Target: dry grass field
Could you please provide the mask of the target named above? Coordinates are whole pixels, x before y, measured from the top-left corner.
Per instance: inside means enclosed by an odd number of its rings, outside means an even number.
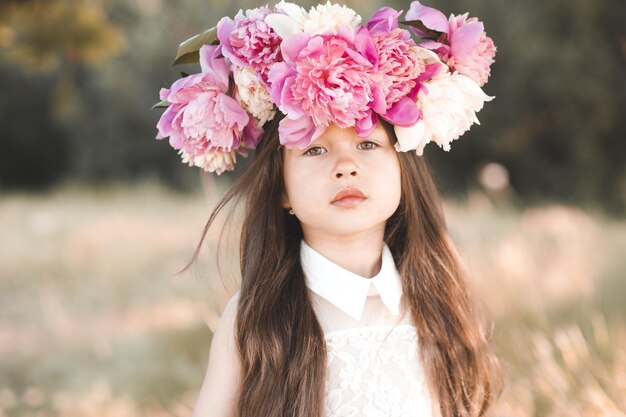
[[[232,256],[221,265],[222,279],[213,264],[218,232],[212,230],[199,262],[186,273],[177,274],[191,255],[214,199],[198,194],[178,194],[150,184],[90,189],[67,187],[44,194],[11,193],[0,196],[0,416],[118,417],[137,416],[190,416],[205,369],[211,332],[229,295],[237,289],[236,259]],[[623,416],[626,410],[626,222],[559,205],[522,209],[503,201],[495,202],[481,194],[474,194],[465,201],[445,201],[445,209],[451,234],[456,242],[484,307],[494,321],[494,344],[506,371],[506,388],[494,411],[497,417]],[[225,252],[234,254],[235,242]]]

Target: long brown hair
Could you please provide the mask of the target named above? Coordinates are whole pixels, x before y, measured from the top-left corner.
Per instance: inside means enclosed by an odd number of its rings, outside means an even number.
[[[283,173],[283,154],[278,137],[278,124],[282,116],[278,116],[266,125],[266,131],[248,167],[236,181],[211,213],[192,261],[196,259],[206,233],[220,211],[233,201],[236,205],[243,200],[245,204],[240,244],[241,284],[235,330],[237,347],[242,366],[242,382],[237,413],[241,417],[322,417],[326,371],[326,346],[322,329],[313,309],[300,262],[300,244],[303,234],[299,222],[280,205],[285,191]],[[404,293],[417,329],[420,357],[424,364],[431,393],[439,403],[442,417],[483,416],[500,392],[499,363],[489,347],[487,333],[470,295],[463,270],[447,232],[439,196],[424,158],[412,152],[399,152],[402,195],[399,207],[387,222],[384,239],[391,251],[401,276]],[[392,125],[382,121],[393,144],[397,140]]]

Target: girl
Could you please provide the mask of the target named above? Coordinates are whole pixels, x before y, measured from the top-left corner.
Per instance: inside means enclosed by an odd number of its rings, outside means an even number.
[[[482,416],[500,392],[498,362],[490,350],[486,331],[471,300],[460,260],[446,229],[440,200],[421,150],[430,139],[444,147],[472,124],[454,127],[460,117],[472,118],[488,98],[479,88],[479,82],[450,68],[462,61],[445,42],[440,12],[413,2],[405,20],[419,19],[421,35],[435,35],[442,43],[429,45],[433,50],[416,45],[397,24],[398,11],[383,7],[363,26],[354,11],[327,3],[308,12],[282,1],[274,10],[261,8],[221,20],[216,29],[219,46],[204,44],[198,49],[202,73],[186,77],[160,93],[168,108],[159,122],[159,137],[168,136],[185,161],[217,173],[234,168],[235,154],[255,148],[251,162],[210,215],[203,237],[220,211],[229,203],[245,202],[240,249],[241,287],[226,306],[212,339],[207,371],[194,412],[194,417]],[[469,93],[459,102],[445,102],[446,133],[437,130],[439,121],[428,100],[458,94],[460,90],[478,89],[482,95]],[[264,43],[268,48],[255,48],[257,56],[245,50],[245,45]],[[259,57],[259,50],[274,52],[272,57]],[[254,89],[242,79],[242,73],[254,81]],[[458,22],[449,24],[450,40]],[[437,50],[448,47],[448,56]]]

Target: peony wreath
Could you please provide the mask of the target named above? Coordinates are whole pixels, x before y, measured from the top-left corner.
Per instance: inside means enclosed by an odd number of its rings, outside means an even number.
[[[319,137],[331,123],[341,128],[354,127],[359,137],[367,137],[376,126],[379,117],[393,124],[398,140],[395,146],[397,151],[413,151],[422,156],[425,144],[433,141],[445,150],[475,123],[479,124],[476,114],[491,97],[485,94],[481,88],[488,80],[496,49],[492,40],[485,33],[483,23],[467,14],[447,17],[440,11],[413,1],[403,21],[398,20],[402,13],[386,6],[374,13],[366,24],[361,24],[361,17],[352,9],[328,2],[306,10],[295,4],[282,1],[271,9],[266,6],[239,12],[234,19],[225,16],[212,28],[187,40],[180,45],[173,65],[199,63],[202,72],[184,76],[159,92],[161,101],[153,107],[167,107],[157,125],[157,139],[168,137],[170,145],[179,152],[184,162],[218,174],[234,168],[237,153],[244,156],[257,145],[263,133],[263,125],[279,111],[286,115],[279,123],[280,143],[288,148],[305,148]]]

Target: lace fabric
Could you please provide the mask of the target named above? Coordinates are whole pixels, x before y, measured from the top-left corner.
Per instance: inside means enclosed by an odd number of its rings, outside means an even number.
[[[368,296],[362,318],[358,322],[321,297],[312,294],[316,312],[324,330],[327,349],[327,363],[328,371],[325,389],[325,417],[432,417],[432,407],[423,368],[418,353],[418,336],[414,325],[409,315],[395,316],[388,311],[378,296]]]
[[[391,328],[388,326],[339,330],[326,335],[329,374],[326,385],[325,413],[327,417],[371,417],[392,416],[396,417],[429,416],[431,412],[424,375],[418,360],[417,349],[417,336],[414,326],[402,325]]]

